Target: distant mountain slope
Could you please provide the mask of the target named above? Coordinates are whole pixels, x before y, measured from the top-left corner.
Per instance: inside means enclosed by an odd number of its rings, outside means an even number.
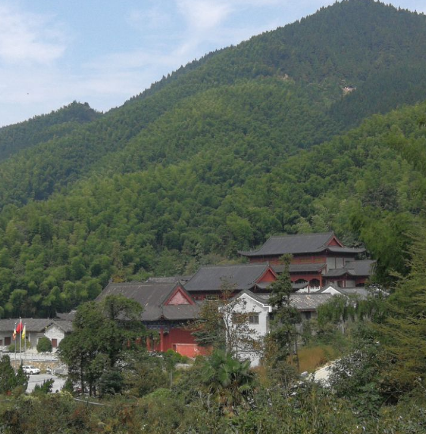
[[[205,93],[212,89],[230,87],[229,92],[233,93],[232,87],[244,83],[253,83],[253,87],[266,78],[295,84],[295,93],[289,96],[289,103],[268,109],[272,119],[285,118],[289,112],[297,124],[322,125],[321,135],[314,135],[313,140],[293,141],[292,153],[300,145],[309,146],[357,124],[374,110],[385,112],[396,106],[426,97],[421,80],[413,87],[406,84],[406,80],[416,81],[426,69],[426,21],[426,17],[367,0],[353,0],[334,4],[305,19],[272,32],[265,33],[239,45],[213,53],[179,70],[139,96],[94,121],[76,128],[64,137],[53,138],[51,132],[46,133],[51,140],[46,143],[40,143],[9,158],[6,164],[0,164],[0,207],[12,203],[19,206],[30,200],[42,200],[94,172],[101,173],[105,170],[110,174],[143,168],[145,164],[170,163],[179,161],[181,150],[171,147],[166,161],[159,150],[174,136],[179,138],[181,125],[174,124],[176,131],[165,128],[161,131],[161,117],[177,119],[184,109],[189,118],[185,124],[185,138],[191,142],[179,144],[184,147],[183,155],[187,157],[197,152],[197,142],[209,147],[208,137],[199,138],[200,126],[206,125],[212,138],[216,136],[212,123],[220,129],[220,122],[210,120],[207,112],[195,122],[198,110],[187,111],[188,104],[201,104]],[[263,136],[283,137],[285,142],[295,131],[285,132],[274,124]],[[239,93],[234,107],[246,105],[253,114],[257,110]],[[352,94],[342,99],[342,89],[346,84],[357,88]],[[262,108],[268,104],[269,93],[262,97],[258,97],[255,104]],[[225,123],[231,127],[236,113],[228,111]],[[386,71],[401,71],[406,67],[404,82],[398,84],[401,76]],[[146,128],[156,133],[154,138],[147,137]],[[306,95],[312,95],[315,103],[306,100]],[[386,76],[387,86],[383,87],[383,79],[377,79]],[[280,151],[287,152],[289,146],[283,145]],[[158,147],[155,153],[149,142]],[[256,140],[264,141],[258,133]],[[398,88],[398,94],[390,91]]]
[[[426,68],[422,65],[405,65],[403,66],[391,67],[386,70],[378,72],[369,80],[361,84],[351,93],[341,97],[341,100],[335,103],[331,106],[329,114],[333,119],[345,128],[349,128],[358,125],[360,120],[369,115],[388,112],[390,108],[394,108],[412,104],[426,100]]]
[[[69,105],[45,115],[37,116],[27,121],[18,124],[0,128],[0,161],[5,159],[23,150],[31,147],[37,144],[61,137],[66,135],[73,131],[79,125],[93,121],[101,116],[101,114],[90,108],[87,103],[83,104],[74,102]]]
[[[57,310],[66,310],[85,300],[94,298],[109,279],[141,279],[151,274],[161,275],[193,272],[200,265],[235,255],[237,249],[253,247],[261,243],[272,233],[335,230],[349,245],[360,239],[379,261],[379,276],[385,280],[390,268],[404,273],[409,230],[423,206],[426,190],[424,164],[418,164],[418,171],[410,161],[417,160],[412,152],[426,147],[425,103],[370,119],[357,129],[284,160],[268,173],[262,173],[256,165],[251,169],[244,155],[248,148],[239,155],[233,147],[229,153],[206,147],[190,159],[167,165],[148,165],[145,171],[104,177],[97,175],[78,184],[66,195],[57,194],[47,201],[32,203],[22,208],[6,207],[0,215],[0,304],[3,316],[51,314]]]

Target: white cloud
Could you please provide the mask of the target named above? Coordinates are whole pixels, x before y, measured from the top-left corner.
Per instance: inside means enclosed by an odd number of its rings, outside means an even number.
[[[177,0],[177,4],[180,11],[188,22],[192,29],[199,31],[209,31],[220,25],[233,11],[233,8],[226,2],[203,0]]]
[[[0,4],[0,60],[6,63],[16,64],[23,63],[35,63],[44,64],[49,63],[61,57],[65,51],[65,47],[62,33],[53,25],[49,17],[22,12],[7,6]]]

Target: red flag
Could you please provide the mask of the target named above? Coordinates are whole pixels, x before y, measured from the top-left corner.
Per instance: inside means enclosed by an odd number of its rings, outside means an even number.
[[[18,334],[22,332],[23,328],[23,326],[22,321],[17,325],[16,329],[16,333]]]

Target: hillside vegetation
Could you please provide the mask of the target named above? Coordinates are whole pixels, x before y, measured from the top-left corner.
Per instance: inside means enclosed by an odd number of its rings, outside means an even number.
[[[194,272],[200,264],[238,259],[237,250],[258,247],[270,234],[333,230],[350,246],[362,242],[379,264],[376,279],[390,285],[392,272],[408,273],[406,262],[410,228],[416,224],[423,207],[425,191],[425,143],[426,105],[418,101],[426,99],[426,59],[426,17],[367,0],[353,0],[335,4],[301,21],[255,37],[235,47],[217,51],[176,71],[118,108],[102,115],[94,112],[89,106],[75,103],[49,115],[0,130],[0,229],[0,314],[4,316],[39,316],[67,310],[95,297],[110,278],[121,280]],[[345,85],[355,89],[347,95],[343,91]]]
[[[215,52],[177,71],[137,97],[93,122],[81,126],[65,137],[55,138],[47,143],[32,143],[31,148],[10,158],[0,166],[0,207],[10,203],[21,205],[30,200],[41,200],[85,177],[93,170],[102,171],[97,162],[117,151],[125,152],[129,141],[164,115],[179,110],[180,104],[192,97],[194,108],[205,91],[221,87],[225,90],[243,81],[252,83],[268,77],[277,80],[292,80],[303,90],[294,96],[296,129],[298,124],[319,123],[315,118],[319,115],[327,133],[324,139],[330,139],[333,135],[359,123],[362,118],[373,113],[372,109],[386,112],[400,104],[416,102],[426,98],[426,90],[416,77],[403,76],[416,85],[400,87],[397,97],[383,98],[383,94],[400,81],[400,75],[392,71],[403,71],[407,66],[414,71],[425,71],[426,29],[425,17],[368,0],[343,1],[293,24],[255,37],[237,46]],[[347,85],[354,86],[364,98],[355,98],[355,94],[348,96],[348,103],[344,104],[342,88]],[[269,114],[282,117],[293,111],[291,103],[283,114],[278,107]],[[368,86],[370,82],[383,83],[382,74],[386,83],[386,89],[374,86],[374,91]],[[305,96],[314,93],[316,102],[314,111]],[[267,103],[269,92],[255,101],[259,105]],[[333,104],[342,104],[345,108],[333,110]],[[145,151],[142,142],[139,151],[143,159]],[[159,162],[154,159],[150,164]]]
[[[102,115],[89,107],[88,103],[82,104],[74,102],[69,105],[45,115],[37,116],[25,122],[18,124],[5,127],[0,129],[0,162],[21,151],[47,141],[57,139],[73,132],[78,126],[96,120]]]
[[[252,148],[230,147],[229,152],[219,152],[215,149],[202,149],[190,159],[173,164],[148,166],[144,171],[104,177],[98,175],[81,182],[65,195],[57,195],[46,201],[32,203],[22,208],[6,207],[1,216],[0,258],[1,304],[8,315],[46,313],[68,309],[85,300],[94,298],[112,275],[116,279],[141,279],[153,274],[176,274],[193,272],[201,264],[236,254],[236,250],[255,246],[272,234],[334,230],[349,244],[362,240],[379,263],[379,276],[384,280],[391,270],[405,272],[404,256],[408,243],[407,233],[422,208],[426,189],[424,169],[418,160],[412,164],[404,158],[415,144],[416,148],[425,147],[426,131],[422,123],[426,108],[424,103],[369,120],[356,130],[286,159],[266,174],[262,173],[262,162],[250,164],[246,158]]]

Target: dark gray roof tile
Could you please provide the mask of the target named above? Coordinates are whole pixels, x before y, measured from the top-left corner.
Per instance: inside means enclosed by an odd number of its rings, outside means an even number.
[[[198,318],[200,307],[199,305],[169,305],[163,307],[163,315],[165,319],[172,320],[190,320]]]
[[[372,260],[357,260],[353,261],[347,262],[343,268],[333,269],[324,274],[325,277],[338,277],[347,274],[354,277],[361,276],[363,277],[370,276],[373,274],[376,261]]]
[[[299,293],[301,294],[295,293],[290,295],[290,301],[291,305],[295,307],[300,311],[315,311],[320,305],[326,303],[334,296],[330,294],[314,293]],[[268,304],[270,294],[256,294],[251,291],[247,290],[243,292],[263,304]],[[237,297],[241,296],[242,293],[236,296]]]
[[[59,320],[55,319],[52,324],[52,325],[56,325],[58,327],[63,330],[64,333],[69,333],[73,331],[72,321],[66,320]]]
[[[299,294],[291,294],[290,299],[291,304],[295,307],[300,311],[313,311],[317,310],[319,306],[329,301],[334,295],[328,294],[324,294],[312,293],[308,294],[304,293]]]
[[[163,305],[171,295],[178,284],[172,281],[171,283],[141,283],[137,282],[125,283],[109,283],[108,285],[97,298],[96,301],[100,301],[109,295],[122,295],[138,302],[143,306],[142,321],[156,321],[169,316],[169,319],[192,319],[195,311],[200,308],[193,305],[173,305],[165,306]]]
[[[334,235],[333,231],[326,233],[300,234],[295,235],[273,236],[266,241],[261,248],[255,251],[247,252],[239,252],[244,256],[264,256],[290,254],[297,254],[317,252],[323,250]]]
[[[53,319],[42,319],[26,318],[22,318],[22,322],[26,327],[26,333],[33,332],[43,332],[47,326],[53,323]],[[13,331],[15,327],[15,323],[18,324],[20,319],[2,319],[0,322],[0,332],[6,332]]]
[[[243,290],[253,288],[255,285],[257,280],[268,270],[269,266],[266,264],[246,264],[242,265],[218,266],[209,266],[201,267],[195,275],[185,284],[185,288],[188,292],[207,291],[219,291],[228,283],[232,290]]]

